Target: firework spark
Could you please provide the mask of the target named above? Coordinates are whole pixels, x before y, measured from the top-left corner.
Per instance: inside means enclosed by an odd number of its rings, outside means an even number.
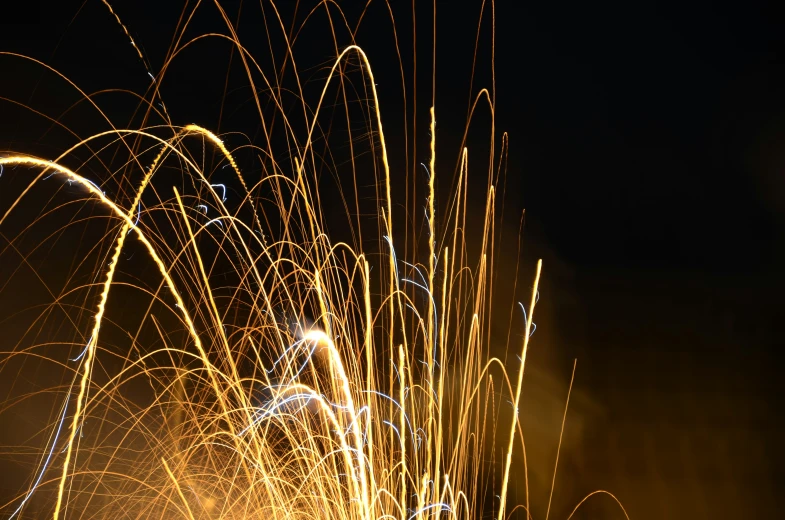
[[[51,239],[100,223],[101,232],[85,231],[62,288],[51,292],[51,301],[0,363],[4,370],[34,362],[57,367],[63,384],[8,399],[0,413],[9,417],[20,405],[43,395],[56,395],[53,418],[38,435],[37,463],[19,495],[0,507],[13,518],[34,515],[140,518],[308,518],[375,519],[474,518],[490,511],[500,520],[529,505],[508,504],[511,477],[527,470],[512,467],[513,453],[524,445],[518,415],[541,268],[538,262],[517,350],[519,362],[509,365],[490,355],[492,277],[500,161],[492,162],[484,191],[485,209],[479,252],[471,252],[465,236],[469,177],[468,148],[462,148],[454,191],[437,213],[436,110],[431,106],[424,255],[397,213],[392,189],[399,175],[391,170],[380,102],[370,58],[354,41],[337,51],[312,107],[301,97],[302,116],[293,116],[280,81],[288,62],[300,93],[304,92],[290,55],[269,75],[243,46],[227,19],[227,35],[208,35],[233,42],[252,86],[261,80],[275,115],[259,110],[265,144],[217,134],[194,124],[176,126],[160,100],[166,72],[180,50],[206,35],[178,43],[155,75],[135,41],[130,41],[153,82],[140,106],[144,123],[132,128],[114,124],[93,98],[59,74],[109,124],[109,129],[79,140],[55,158],[13,153],[0,157],[1,182],[24,178],[24,185],[0,215],[0,230],[9,225],[35,194],[51,191],[52,202],[7,244],[5,252],[18,252],[30,266],[27,238],[53,218],[63,219]],[[355,121],[352,94],[362,109],[363,132],[348,130],[351,160],[340,167],[330,154],[338,144],[331,107],[343,105],[345,122]],[[325,206],[338,200],[346,209],[346,229],[335,233]],[[372,200],[374,221],[360,224],[361,200]],[[337,188],[324,188],[324,170],[335,172]],[[128,39],[131,33],[108,3],[104,2]],[[361,170],[370,182],[357,182]]]

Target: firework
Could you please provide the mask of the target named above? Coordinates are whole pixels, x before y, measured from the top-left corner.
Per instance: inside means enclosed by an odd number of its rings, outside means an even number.
[[[473,250],[465,237],[470,160],[468,148],[462,148],[453,193],[437,208],[436,110],[430,109],[430,147],[424,198],[425,226],[414,234],[393,203],[396,180],[409,175],[392,171],[372,62],[359,45],[345,45],[325,70],[315,99],[298,98],[302,113],[294,116],[279,79],[285,66],[266,75],[227,22],[227,34],[246,69],[263,129],[262,144],[239,135],[218,136],[203,127],[172,122],[158,88],[184,42],[172,49],[161,73],[146,71],[152,82],[138,109],[141,125],[120,127],[106,117],[108,129],[81,140],[54,158],[7,152],[0,160],[5,182],[23,182],[0,216],[0,229],[10,225],[35,194],[51,196],[50,203],[8,242],[4,254],[30,249],[29,237],[58,221],[50,243],[71,240],[74,230],[82,230],[51,300],[2,359],[4,372],[35,363],[57,372],[57,384],[7,400],[1,412],[6,417],[37,398],[54,410],[34,439],[39,449],[22,492],[0,508],[12,518],[37,516],[103,518],[346,518],[369,519],[474,518],[490,511],[500,520],[529,507],[508,502],[511,475],[526,475],[526,468],[513,468],[513,452],[524,450],[518,411],[540,273],[539,263],[523,313],[512,365],[491,355],[490,338],[493,263],[502,161],[492,158],[484,194],[484,223]],[[331,150],[348,143],[350,161],[339,164]],[[506,137],[491,137],[490,149],[506,154]],[[344,140],[334,128],[337,113],[347,126]],[[265,91],[273,116],[261,109],[259,90]],[[70,83],[100,115],[97,101]],[[128,38],[130,33],[109,4],[105,3]],[[361,132],[350,128],[357,119],[365,125]],[[143,65],[146,58],[131,40]]]

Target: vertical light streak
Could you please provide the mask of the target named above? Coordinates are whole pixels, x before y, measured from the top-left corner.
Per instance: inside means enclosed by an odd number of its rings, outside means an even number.
[[[400,486],[401,484],[399,503],[401,510],[401,520],[406,520],[407,510],[407,480],[408,476],[406,454],[406,411],[405,388],[405,357],[402,343],[398,349],[398,377],[399,381],[400,425],[399,431],[400,439],[400,467]]]
[[[508,444],[500,497],[500,507],[498,516],[498,520],[504,520],[510,469],[516,429],[518,420],[521,391],[529,340],[532,321],[537,300],[538,287],[542,266],[542,260],[538,260],[537,265],[535,279],[530,303],[522,349],[520,368],[518,372],[513,409],[513,416],[510,427]]]
[[[546,513],[545,520],[548,520],[550,511],[552,498],[555,485],[556,476],[561,448],[564,429],[566,421],[566,417],[575,375],[575,371],[577,366],[577,359],[574,361],[572,373],[567,395],[559,436],[559,441],[557,446],[556,461],[555,459],[552,481]]]
[[[431,120],[430,125],[430,162],[428,184],[429,193],[428,197],[429,247],[428,292],[433,301],[436,253],[435,195],[434,191],[436,150],[435,145],[435,106],[430,109]],[[428,307],[427,322],[427,331],[428,361],[429,389],[434,390],[434,374],[435,350],[437,346],[434,335],[435,326],[434,321],[435,304]],[[433,436],[433,424],[434,412],[433,399],[429,399],[428,429],[427,448],[427,457],[426,468],[430,471],[437,472],[432,468]]]
[[[80,381],[80,389],[77,397],[76,408],[72,421],[68,445],[63,470],[58,488],[58,495],[53,516],[54,520],[58,519],[62,503],[63,495],[73,449],[73,441],[76,435],[81,415],[84,398],[92,367],[95,351],[95,347],[98,341],[101,323],[104,313],[114,272],[118,262],[124,239],[128,231],[129,225],[127,221],[122,229],[112,257],[103,290],[101,294],[91,338],[87,346],[87,353],[84,359],[82,377]]]
[[[441,369],[438,381],[437,403],[438,407],[436,414],[437,431],[434,444],[436,453],[435,454],[434,480],[433,487],[434,491],[432,496],[437,500],[441,500],[441,461],[443,449],[444,381],[444,370],[446,353],[445,348],[446,340],[445,333],[446,319],[446,306],[449,256],[449,249],[445,247],[442,254],[444,259],[444,271],[442,284],[441,317],[441,330],[439,335],[440,345],[440,365]],[[438,520],[441,511],[437,511],[436,516]]]
[[[184,495],[178,481],[167,464],[166,460],[162,456],[161,460],[166,472],[172,481],[183,504],[187,512],[190,519],[195,520],[187,500]]]

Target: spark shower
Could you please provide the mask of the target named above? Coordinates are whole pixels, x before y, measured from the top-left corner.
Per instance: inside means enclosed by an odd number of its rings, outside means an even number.
[[[50,155],[3,149],[0,159],[0,220],[3,300],[29,285],[46,288],[45,303],[19,311],[2,323],[14,341],[3,344],[0,371],[6,381],[0,419],[7,430],[30,410],[31,434],[2,453],[17,458],[27,474],[0,509],[7,518],[309,518],[372,519],[527,518],[529,500],[524,438],[518,417],[528,348],[536,348],[535,324],[540,271],[504,273],[527,297],[506,307],[494,304],[495,257],[509,138],[495,129],[493,84],[474,92],[459,155],[440,156],[436,137],[441,106],[436,88],[429,104],[429,128],[406,128],[405,150],[389,150],[385,110],[374,75],[374,59],[354,39],[355,31],[336,4],[319,3],[295,25],[285,28],[273,3],[261,23],[278,27],[267,57],[250,52],[219,2],[186,5],[162,68],[153,71],[133,32],[109,2],[103,2],[119,41],[129,43],[148,86],[145,91],[86,92],[67,75],[34,58],[3,52],[2,63],[21,61],[79,98],[73,108],[90,113],[96,124],[88,135],[64,113],[53,115],[20,100],[9,100],[71,139],[70,145]],[[257,118],[258,134],[220,133],[183,121],[168,110],[165,87],[181,54],[206,43],[228,44],[245,73],[246,109]],[[308,72],[297,69],[297,40],[325,12],[332,39],[324,40],[324,65]],[[467,136],[475,110],[491,113],[486,157],[475,160]],[[223,26],[223,31],[186,36],[192,16],[207,9]],[[481,197],[483,209],[481,233],[467,237],[468,199]],[[507,323],[507,352],[498,357],[490,331],[492,322]],[[104,97],[118,96],[133,107],[128,117],[113,116]],[[417,163],[416,132],[428,133],[427,161]],[[522,490],[523,503],[509,501],[512,486]],[[453,188],[440,198],[439,179]],[[493,4],[487,4],[480,16],[493,18]],[[494,39],[478,27],[476,40]],[[553,486],[558,484],[558,459],[554,461]]]

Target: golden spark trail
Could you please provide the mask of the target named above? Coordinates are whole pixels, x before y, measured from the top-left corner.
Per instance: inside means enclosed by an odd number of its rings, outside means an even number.
[[[498,516],[498,520],[504,520],[504,514],[505,510],[510,468],[512,460],[512,455],[515,437],[515,432],[518,422],[518,414],[523,378],[532,322],[534,313],[534,309],[537,302],[537,293],[542,266],[541,259],[537,264],[537,269],[528,312],[524,337],[523,341],[520,365],[515,390],[513,408],[513,417],[510,427],[510,431],[502,483],[500,506]]]
[[[171,479],[176,488],[177,491],[180,498],[181,499],[190,519],[195,520],[187,500],[183,494],[179,483],[166,462],[165,458],[161,458],[161,461],[168,475]]]
[[[81,100],[63,113],[101,122],[83,138],[64,115],[54,116],[15,99],[9,102],[69,135],[64,145],[42,132],[46,152],[5,152],[0,158],[0,277],[0,304],[23,286],[24,308],[0,324],[11,345],[0,352],[0,374],[17,377],[1,390],[0,424],[18,424],[27,445],[0,446],[0,454],[25,470],[11,496],[0,496],[0,515],[21,518],[244,520],[465,520],[487,516],[507,520],[528,509],[528,473],[525,496],[517,491],[513,475],[527,471],[520,407],[542,268],[538,261],[531,294],[498,294],[495,274],[520,261],[502,262],[503,166],[509,146],[506,133],[496,151],[495,89],[480,89],[472,96],[460,147],[451,151],[436,140],[436,70],[432,69],[427,167],[416,156],[420,107],[410,96],[406,46],[399,42],[393,3],[381,7],[391,23],[405,108],[401,114],[387,111],[383,102],[397,90],[360,45],[361,24],[376,4],[367,4],[356,22],[335,2],[322,2],[291,15],[271,3],[245,7],[235,22],[220,2],[186,3],[162,66],[153,77],[131,25],[124,24],[108,0],[101,0],[126,37],[154,83],[142,94],[111,88],[90,94],[58,71],[34,59],[0,51],[0,71],[13,59],[38,67]],[[166,110],[162,100],[173,83],[202,96],[201,80],[226,72],[219,125],[201,115]],[[474,176],[467,139],[474,109],[487,100],[491,113],[489,175]],[[324,49],[334,50],[307,70],[301,37],[323,8],[329,24]],[[228,46],[241,57],[227,64],[199,54],[193,80],[171,68],[189,52],[202,52],[195,44]],[[234,123],[228,101],[244,88],[254,121],[249,133],[209,131]],[[246,15],[266,32],[268,49],[260,52],[239,25]],[[510,337],[523,333],[519,367],[505,367],[507,345],[495,328]],[[437,150],[440,166],[456,160],[452,189],[446,199],[436,176]],[[196,22],[210,10],[225,27],[198,34]],[[440,103],[440,128],[452,128],[455,110]],[[511,318],[521,298],[528,298],[524,326]],[[556,512],[554,468],[546,516]],[[556,459],[566,454],[560,433]],[[118,95],[116,108],[102,96]]]

